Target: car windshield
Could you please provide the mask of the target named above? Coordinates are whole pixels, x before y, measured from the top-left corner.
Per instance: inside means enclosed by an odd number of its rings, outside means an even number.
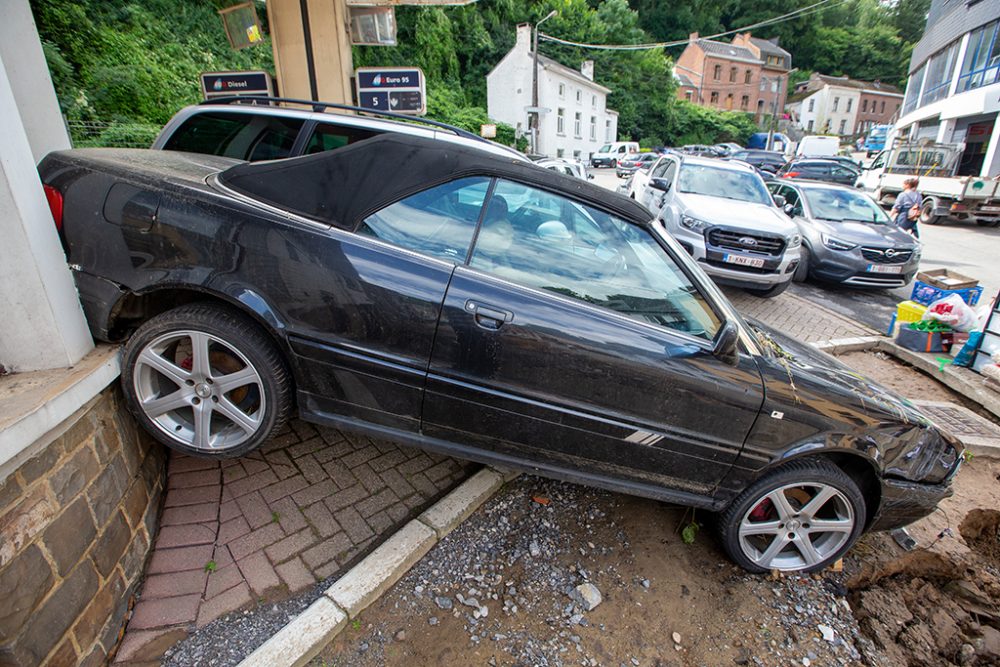
[[[694,164],[685,164],[681,167],[679,179],[679,192],[721,197],[754,203],[770,205],[772,201],[760,176],[754,173]]]
[[[607,153],[611,152],[611,146],[610,144],[606,144],[600,148],[598,152],[601,153]]]
[[[815,218],[836,222],[863,222],[873,224],[889,224],[889,218],[882,209],[867,195],[849,190],[836,188],[804,188],[803,193]]]

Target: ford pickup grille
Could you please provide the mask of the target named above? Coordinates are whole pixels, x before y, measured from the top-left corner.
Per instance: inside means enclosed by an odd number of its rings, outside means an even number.
[[[785,238],[756,234],[750,234],[731,230],[713,229],[707,232],[708,241],[711,245],[720,248],[772,256],[781,256],[785,247]]]

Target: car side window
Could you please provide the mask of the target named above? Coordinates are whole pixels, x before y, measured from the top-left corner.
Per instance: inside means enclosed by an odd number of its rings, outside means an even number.
[[[855,172],[845,167],[837,165],[838,166],[832,166],[831,169],[835,177],[846,178],[855,176]]]
[[[666,180],[672,182],[674,178],[676,173],[676,169],[677,165],[673,160],[667,160],[667,166],[663,173],[661,177]]]
[[[455,180],[418,193],[388,206],[364,219],[356,230],[359,234],[374,237],[391,244],[455,263],[464,263],[477,224],[491,179],[482,176]]]
[[[305,148],[305,154],[312,154],[340,148],[344,146],[376,136],[381,133],[348,126],[342,126],[326,123],[318,123],[310,136]]]
[[[470,261],[471,266],[519,284],[552,292],[619,313],[627,317],[711,340],[720,326],[720,320],[708,303],[670,256],[647,231],[605,212],[558,195],[517,183],[499,180],[490,201]]]
[[[650,173],[651,178],[658,178],[663,177],[663,175],[667,169],[673,162],[666,158],[662,158],[652,169]]]
[[[794,188],[787,186],[781,186],[778,191],[778,194],[782,195],[785,199],[786,204],[793,205],[792,216],[802,216],[804,212],[799,193]]]
[[[206,112],[193,115],[181,124],[164,145],[164,149],[216,155],[252,161],[283,158],[288,157],[303,123],[300,119],[257,115],[245,113]]]

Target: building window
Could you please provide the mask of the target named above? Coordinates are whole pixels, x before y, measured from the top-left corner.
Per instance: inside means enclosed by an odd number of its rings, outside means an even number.
[[[689,90],[685,92],[685,99],[688,101],[692,101],[693,93],[693,91]]]
[[[760,99],[759,99],[757,103],[757,114],[762,114],[764,110],[764,100]]]
[[[564,149],[560,148],[556,150],[556,156],[559,158],[563,158],[565,153]]]
[[[565,112],[564,108],[557,108],[557,134],[561,135],[565,135]]]
[[[577,138],[582,138],[582,116],[580,112],[575,112],[574,129],[574,133]]]
[[[780,56],[768,55],[766,61],[769,66],[774,66],[781,67],[783,64],[783,58]]]
[[[605,124],[605,141],[611,142],[613,137],[612,138],[611,121],[606,119]]]
[[[881,101],[880,113],[883,114],[885,113],[885,100]]]
[[[745,111],[749,109],[749,95],[744,95],[741,97],[740,108]]]
[[[721,65],[715,65],[713,70],[714,80],[718,81],[719,80],[721,79],[722,67]]]
[[[731,92],[727,95],[726,102],[726,109],[732,109],[733,107],[734,100],[734,96]]]
[[[931,57],[928,62],[926,75],[922,93],[919,104],[921,106],[937,101],[946,97],[957,65],[956,58],[958,51],[958,42],[954,41],[946,48]]]
[[[862,101],[862,113],[866,113],[868,109],[868,100],[866,99]]]
[[[840,121],[838,134],[843,135],[845,132],[847,120],[845,119],[844,119]]]
[[[809,120],[807,124],[807,130],[811,132],[814,128],[814,122],[813,120]]]
[[[581,103],[582,99],[582,91],[578,89],[576,92],[576,100],[578,104]]]
[[[1000,80],[1000,34],[1000,21],[995,21],[969,33],[969,38],[959,81],[958,91],[962,92],[988,85]]]
[[[592,141],[596,141],[597,131],[597,120],[596,116],[590,116],[590,138]]]
[[[565,97],[565,84],[559,82],[558,87],[558,95],[561,99]]]
[[[751,84],[752,82],[752,70],[748,69],[745,72],[745,83],[747,84]]]
[[[813,112],[815,107],[815,100],[810,98],[808,106],[808,110],[809,112]]]
[[[573,158],[579,160],[581,157],[581,151],[579,150],[574,150],[573,153]]]
[[[833,102],[833,106],[832,108],[834,112],[838,112],[839,102],[839,97],[834,97]]]
[[[853,103],[853,99],[849,99],[848,98],[847,103],[846,111],[849,112],[852,110]]]
[[[596,95],[592,95],[592,107],[595,108],[597,107],[597,102]]]
[[[737,77],[737,69],[736,67],[732,67],[730,71],[729,81],[731,82],[735,82]]]
[[[713,91],[710,96],[710,102],[711,104],[718,105],[719,99],[719,93]]]

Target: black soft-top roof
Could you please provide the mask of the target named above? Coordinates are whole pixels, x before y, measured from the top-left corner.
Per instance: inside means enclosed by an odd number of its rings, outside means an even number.
[[[350,228],[367,215],[409,195],[448,181],[469,176],[501,177],[563,194],[606,210],[632,222],[645,223],[652,217],[649,211],[631,199],[586,182],[520,161],[505,158],[445,141],[399,134],[383,134],[339,149],[306,156],[265,162],[241,163],[220,173],[219,178],[224,185],[250,197],[286,210],[342,228]]]

